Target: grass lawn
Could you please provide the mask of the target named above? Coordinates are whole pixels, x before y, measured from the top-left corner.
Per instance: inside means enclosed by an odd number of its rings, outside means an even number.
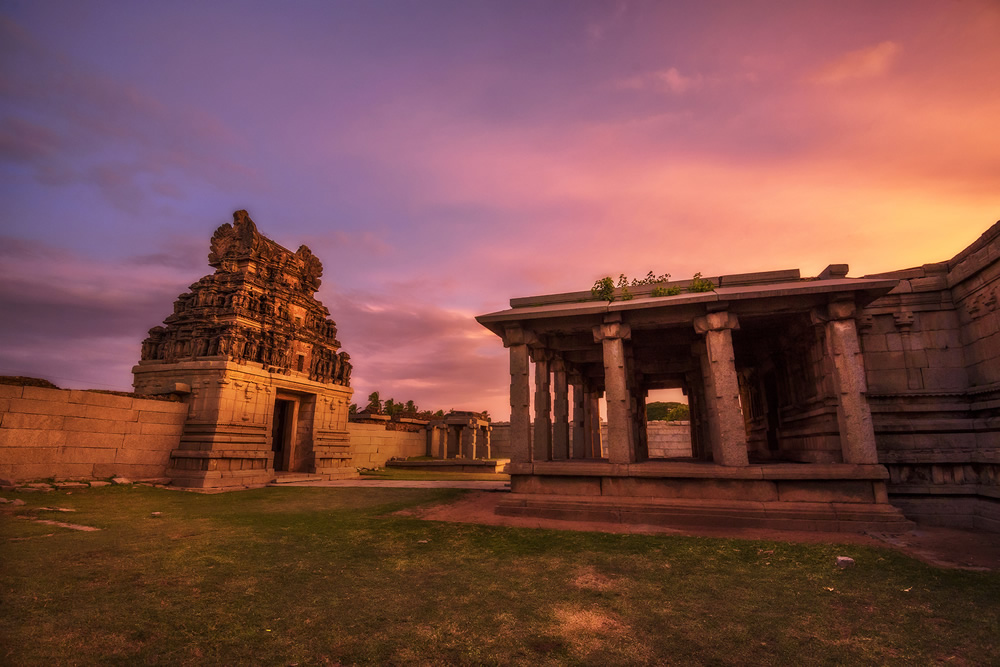
[[[568,532],[438,523],[388,515],[399,508],[456,497],[455,490],[340,488],[274,488],[207,496],[143,487],[111,487],[71,493],[19,494],[26,506],[0,505],[0,664],[264,664],[268,665],[461,663],[476,664],[932,664],[996,664],[1000,637],[1000,574],[939,570],[891,551],[853,546],[791,544],[685,537]],[[17,519],[18,514],[99,527],[98,532],[82,532]],[[855,557],[857,567],[839,571],[833,564],[837,554]],[[55,506],[77,509],[73,514],[37,510]]]

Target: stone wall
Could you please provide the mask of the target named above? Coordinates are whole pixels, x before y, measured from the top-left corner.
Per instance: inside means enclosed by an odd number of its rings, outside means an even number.
[[[16,481],[44,479],[90,479],[122,476],[132,479],[167,478],[171,455],[180,445],[189,408],[185,403],[83,391],[0,384],[0,478]],[[384,424],[350,423],[347,427],[350,443],[350,467],[372,468],[384,466],[388,459],[425,455],[427,448],[426,429],[416,431],[388,430]]]
[[[866,308],[858,320],[879,459],[890,471],[889,491],[892,502],[919,521],[1000,531],[1000,307],[1000,222],[952,260],[881,275],[901,280],[898,287]]]
[[[50,478],[100,478],[118,475],[133,479],[164,477],[171,451],[178,445],[188,408],[182,403],[84,391],[0,384],[0,478],[16,481]]]
[[[352,455],[350,465],[359,468],[370,468],[383,467],[388,460],[394,457],[401,458],[427,455],[427,435],[424,429],[414,432],[387,430],[385,424],[356,423],[351,421],[347,427],[350,440],[350,451]]]
[[[690,423],[686,421],[680,422],[652,421],[647,423],[647,429],[649,453],[650,458],[663,458],[686,457],[691,456],[691,444]],[[493,458],[510,458],[510,426],[508,422],[494,422],[491,437],[491,453]],[[602,442],[607,440],[607,422],[601,422]],[[572,430],[569,438],[572,443]],[[533,438],[534,430],[530,430]]]
[[[671,422],[663,421],[651,421],[647,423],[648,449],[650,458],[668,458],[691,457],[691,443],[690,422],[686,421]],[[602,436],[604,431],[604,425],[602,425]]]

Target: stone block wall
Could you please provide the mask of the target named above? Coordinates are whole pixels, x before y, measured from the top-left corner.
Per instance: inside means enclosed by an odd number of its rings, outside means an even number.
[[[347,427],[350,440],[351,465],[358,468],[370,468],[383,467],[388,460],[394,457],[401,458],[427,455],[427,435],[424,429],[414,432],[387,430],[384,424],[355,423],[350,422]]]
[[[187,404],[92,392],[0,384],[0,478],[18,481],[37,479],[101,478],[118,475],[133,479],[164,477],[171,451],[177,447],[187,414]]]
[[[1000,222],[952,260],[881,275],[898,279],[899,286],[864,309],[858,322],[867,373],[868,393],[880,462],[890,470],[890,499],[911,518],[924,522],[1000,531],[1000,307]]]
[[[691,457],[691,443],[690,422],[686,421],[671,422],[663,421],[651,421],[647,423],[648,451],[650,458],[666,458]]]
[[[676,422],[652,421],[647,423],[647,429],[649,456],[653,458],[663,458],[686,457],[691,456],[691,443],[690,422]],[[491,453],[493,458],[510,458],[510,426],[508,422],[494,422],[491,437]],[[607,422],[601,422],[602,441],[607,442]],[[569,437],[572,444],[572,430]],[[534,434],[532,429],[532,440]]]

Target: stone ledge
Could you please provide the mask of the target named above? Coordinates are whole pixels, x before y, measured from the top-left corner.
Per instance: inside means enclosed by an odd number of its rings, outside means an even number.
[[[673,478],[775,480],[850,480],[854,479],[873,480],[889,480],[889,473],[883,465],[825,464],[817,463],[778,463],[765,465],[721,466],[709,463],[665,462],[647,462],[631,464],[616,464],[594,461],[553,461],[555,462],[514,463],[508,464],[508,473],[514,475],[604,477],[638,477]]]
[[[706,525],[736,527],[748,527],[835,532],[850,532],[875,531],[900,534],[913,528],[913,524],[896,508],[884,503],[874,504],[807,502],[755,501],[615,498],[568,496],[542,496],[512,493],[498,504],[496,514],[512,516],[530,516],[569,520],[611,521],[615,523],[669,525]]]

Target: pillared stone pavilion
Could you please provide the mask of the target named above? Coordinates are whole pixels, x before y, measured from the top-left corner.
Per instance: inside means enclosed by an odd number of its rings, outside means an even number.
[[[510,353],[511,450],[511,494],[499,510],[509,514],[647,522],[731,523],[827,530],[904,530],[910,523],[888,502],[886,483],[890,475],[878,460],[856,319],[859,309],[894,289],[897,279],[847,279],[847,266],[834,264],[816,278],[802,279],[797,270],[718,277],[715,290],[652,297],[651,286],[635,288],[632,300],[599,301],[589,292],[512,299],[510,309],[476,318],[500,337]],[[693,455],[684,459],[649,459],[646,443],[645,398],[651,389],[682,388],[690,399]],[[597,402],[603,397],[607,407],[607,442],[601,442]],[[532,389],[529,360],[534,363],[534,420],[528,409]]]

